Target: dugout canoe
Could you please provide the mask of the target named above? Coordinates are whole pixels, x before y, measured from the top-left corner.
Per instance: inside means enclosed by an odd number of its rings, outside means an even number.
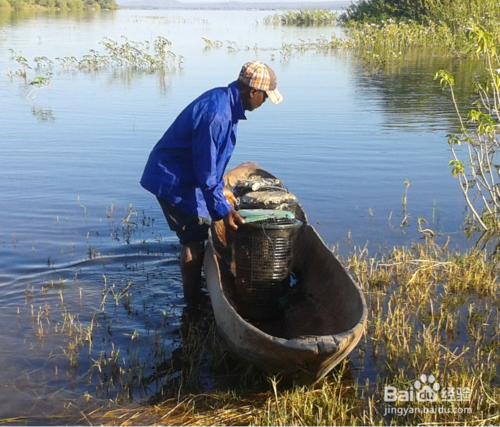
[[[205,252],[204,267],[207,285],[218,331],[232,351],[242,358],[273,374],[280,374],[304,384],[316,382],[327,374],[355,348],[364,333],[367,316],[366,303],[361,289],[311,225],[307,223],[307,218],[299,206],[296,216],[304,221],[296,240],[292,268],[298,279],[297,286],[300,297],[286,309],[280,319],[269,321],[249,321],[240,314],[231,292],[234,282],[234,277],[224,261],[224,256],[217,230],[213,229]],[[244,164],[228,173],[225,179],[227,187],[239,179],[256,173],[269,178],[274,176],[252,164]]]

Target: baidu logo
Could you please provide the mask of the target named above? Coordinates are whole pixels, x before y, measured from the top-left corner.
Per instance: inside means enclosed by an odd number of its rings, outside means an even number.
[[[437,401],[439,397],[438,393],[440,389],[440,385],[432,374],[428,376],[423,374],[414,382],[413,386],[415,390],[416,400],[420,402],[428,401],[433,402]]]
[[[386,406],[384,410],[384,415],[388,415],[405,416],[409,414],[421,413],[436,413],[440,414],[449,413],[463,413],[472,414],[472,407],[467,407],[454,405],[450,406],[446,406],[446,402],[468,402],[471,398],[471,389],[468,387],[442,387],[439,383],[434,375],[430,375],[422,374],[413,382],[411,387],[407,389],[402,389],[389,385],[384,386],[384,401],[387,403],[398,402],[409,403],[410,405],[404,406],[399,405],[393,406]],[[423,403],[424,405],[413,405],[419,403]]]
[[[469,401],[471,392],[470,388],[455,388],[451,387],[445,388],[441,387],[434,375],[430,375],[422,374],[412,385],[411,389],[399,389],[393,386],[385,386],[384,391],[384,402],[421,402],[454,401]]]

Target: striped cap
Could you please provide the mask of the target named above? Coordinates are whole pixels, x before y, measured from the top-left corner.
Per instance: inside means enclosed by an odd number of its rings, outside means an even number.
[[[238,80],[252,88],[265,91],[270,101],[275,104],[278,104],[284,100],[277,88],[277,80],[274,71],[267,65],[259,61],[254,61],[252,62],[248,62],[244,64],[240,72]]]

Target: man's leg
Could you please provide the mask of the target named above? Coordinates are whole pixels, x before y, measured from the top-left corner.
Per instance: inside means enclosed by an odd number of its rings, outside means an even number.
[[[188,216],[171,205],[165,199],[157,198],[160,204],[166,219],[171,230],[175,232],[178,237],[181,244],[180,266],[183,283],[183,290],[186,301],[192,301],[197,299],[201,294],[201,275],[204,253],[205,242],[208,238],[209,223],[201,218]]]
[[[180,261],[183,284],[184,298],[189,302],[197,299],[201,294],[201,275],[204,252],[204,241],[199,242],[192,242],[182,245]]]

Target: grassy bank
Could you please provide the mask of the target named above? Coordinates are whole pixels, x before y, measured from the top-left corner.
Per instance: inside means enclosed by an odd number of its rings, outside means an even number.
[[[118,8],[115,0],[0,0],[0,13],[4,12],[15,11],[38,10],[72,10],[95,9],[103,9],[110,10]]]
[[[401,55],[413,48],[436,47],[438,54],[459,55],[469,55],[473,53],[468,36],[470,28],[474,25],[491,34],[496,44],[500,46],[500,3],[494,0],[418,0],[414,1],[400,0],[365,0],[350,7],[341,17],[345,25],[353,44],[358,47],[386,57]]]
[[[453,253],[430,240],[409,248],[395,248],[385,256],[370,256],[366,248],[358,250],[344,261],[365,292],[369,307],[369,325],[363,341],[347,360],[316,387],[291,386],[277,378],[269,378],[252,367],[241,363],[224,350],[209,313],[185,325],[179,357],[182,368],[168,363],[163,375],[171,375],[176,369],[179,374],[159,398],[146,404],[114,409],[99,409],[87,415],[91,422],[118,425],[157,424],[192,425],[311,425],[448,424],[484,425],[498,423],[498,389],[496,385],[496,355],[498,351],[498,302],[496,298],[498,279],[498,254],[488,258],[484,252]],[[411,389],[417,379],[422,382],[422,373],[426,381],[439,383],[441,392],[451,395],[459,390],[464,394],[441,402],[391,403],[384,402],[384,386],[391,386],[401,390]],[[216,391],[203,392],[200,373],[208,364],[216,382]],[[446,413],[423,411],[439,405]],[[408,407],[420,408],[420,413],[402,413]],[[391,405],[402,414],[386,414]]]

